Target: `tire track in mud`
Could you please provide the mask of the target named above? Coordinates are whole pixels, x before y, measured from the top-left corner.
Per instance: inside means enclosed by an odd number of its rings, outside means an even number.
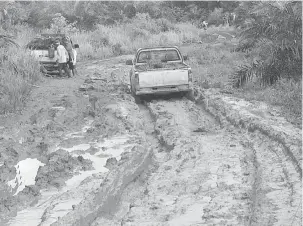
[[[205,225],[285,225],[285,222],[293,222],[293,225],[300,225],[301,216],[293,217],[301,203],[295,202],[293,206],[283,203],[292,200],[298,200],[301,195],[299,191],[300,185],[296,182],[297,176],[287,158],[283,154],[282,149],[275,151],[279,144],[273,143],[271,153],[278,153],[275,158],[267,152],[270,148],[264,145],[262,134],[256,136],[252,133],[235,127],[215,114],[209,113],[199,104],[194,104],[186,98],[182,100],[192,105],[188,115],[196,115],[196,117],[206,115],[213,120],[220,119],[220,125],[212,131],[206,121],[200,120],[200,124],[194,119],[190,120],[186,117],[181,117],[175,112],[183,112],[176,106],[167,111],[166,105],[171,102],[177,102],[181,100],[175,98],[167,100],[154,100],[138,106],[150,126],[153,122],[155,132],[152,139],[156,140],[154,135],[163,148],[153,152],[155,160],[138,178],[126,187],[121,198],[120,210],[110,216],[99,216],[91,225],[191,225],[195,223]],[[275,183],[282,171],[284,183],[278,185],[284,201],[275,201],[273,193],[268,192]],[[221,162],[213,162],[208,159],[202,163],[196,160],[200,158],[201,153],[208,153],[205,149],[218,148],[218,156],[208,152],[210,159],[217,159],[221,158]],[[197,185],[198,178],[206,178],[206,184]],[[195,218],[197,214],[199,216],[194,223],[184,220],[188,218]],[[270,177],[273,168],[279,168],[274,177]],[[201,176],[191,181],[190,177],[200,172]],[[191,163],[191,170],[187,169],[188,175],[184,176],[184,168],[188,168]],[[193,194],[195,198],[184,195],[184,191]],[[206,144],[204,149],[196,143]],[[269,145],[273,141],[268,139],[265,143]],[[237,173],[234,174],[230,172],[234,167]],[[227,155],[222,160],[220,154]],[[202,168],[207,163],[208,168]],[[267,159],[274,159],[270,163]],[[290,184],[295,184],[292,189]],[[288,212],[290,216],[284,215]],[[271,181],[269,186],[267,181]],[[182,199],[182,195],[187,197]]]
[[[298,209],[302,208],[302,204],[301,173],[298,169],[292,158],[289,154],[287,150],[285,152],[285,146],[278,141],[269,137],[261,131],[245,129],[234,126],[234,130],[242,131],[243,146],[251,150],[253,163],[252,192],[250,198],[252,202],[248,225],[252,225],[256,226],[261,225],[302,225],[302,213]],[[230,118],[219,115],[215,115],[216,111],[212,111],[211,114],[218,119],[223,126],[230,126]],[[204,102],[202,105],[199,101],[198,105],[200,105],[204,107]]]
[[[223,225],[226,225],[226,218],[234,218],[238,211],[245,208],[236,202],[231,204],[227,203],[226,206],[232,208],[233,205],[240,205],[237,210],[230,213],[213,214],[221,211],[214,211],[214,209],[222,209],[221,199],[227,195],[222,194],[217,197],[212,190],[219,187],[222,192],[234,183],[225,185],[230,182],[230,177],[223,174],[232,168],[233,164],[222,164],[218,167],[212,162],[205,163],[201,158],[201,141],[206,144],[209,154],[213,155],[209,141],[207,138],[198,142],[189,138],[187,134],[193,135],[196,139],[195,133],[208,133],[212,134],[212,143],[217,143],[216,130],[211,129],[215,121],[211,119],[211,123],[207,124],[208,120],[203,117],[200,120],[205,128],[197,128],[195,124],[191,125],[193,128],[188,128],[189,119],[185,124],[182,115],[175,119],[168,112],[162,111],[160,106],[157,110],[151,107],[152,103],[145,106],[140,106],[144,111],[147,116],[151,114],[154,120],[159,141],[164,143],[167,148],[160,152],[154,151],[155,159],[157,167],[154,167],[129,186],[122,195],[122,205],[128,210],[121,215],[121,213],[107,219],[103,217],[99,217],[92,225],[192,225],[186,220],[189,216],[194,218],[192,223],[210,223],[215,220],[224,221]],[[251,170],[249,153],[240,161],[237,155],[233,159],[238,162],[239,167],[244,169],[244,172],[250,172]],[[172,119],[179,125],[179,132],[174,127],[169,128],[173,123],[166,120],[169,123],[164,123],[159,115]],[[241,200],[243,196],[246,207],[247,193],[243,192],[243,189],[239,189],[238,193],[234,194],[236,200]],[[206,184],[199,184],[200,178],[206,178]],[[216,146],[224,150],[226,145],[221,144]],[[236,219],[231,219],[230,222],[237,221],[236,225],[242,225]],[[166,125],[169,129],[167,132],[162,130]],[[196,110],[194,118],[201,114]],[[241,216],[240,222],[245,220],[245,216]],[[218,178],[218,172],[222,175]],[[243,181],[236,183],[240,185]],[[188,191],[189,195],[184,194]],[[234,154],[238,154],[236,150]],[[210,166],[211,170],[207,170]]]
[[[236,171],[247,170],[251,167],[245,165],[243,159],[250,157],[248,156],[239,156],[235,153],[230,156],[226,156],[222,158],[222,153],[226,148],[230,148],[225,142],[231,142],[231,140],[227,140],[221,132],[221,127],[214,118],[209,115],[190,101],[186,99],[178,100],[163,101],[152,103],[148,106],[150,111],[156,119],[156,129],[160,135],[160,139],[162,139],[171,147],[172,147],[168,157],[172,168],[176,171],[172,174],[171,170],[167,167],[162,169],[172,178],[175,178],[173,184],[168,186],[168,192],[173,194],[177,197],[174,210],[170,212],[166,210],[167,206],[159,209],[167,214],[164,221],[161,225],[176,225],[209,224],[215,223],[217,225],[222,224],[243,225],[245,220],[245,213],[239,213],[239,210],[247,209],[246,201],[243,203],[236,201],[241,199],[246,200],[249,190],[238,187],[237,179],[241,178],[240,173],[236,180],[228,172],[230,169],[238,167]],[[228,196],[232,199],[224,204],[224,196]],[[230,209],[237,208],[237,211],[220,211],[225,208]],[[232,187],[233,190],[229,196],[225,191]],[[222,161],[227,157],[233,161]],[[223,142],[217,142],[220,140],[226,140]],[[177,162],[175,166],[171,162]],[[234,219],[236,215],[240,219]],[[234,143],[229,145],[234,147]],[[242,178],[241,181],[248,179]],[[135,223],[128,225],[137,225]],[[176,186],[176,189],[171,188]],[[190,194],[183,194],[187,192]]]
[[[98,219],[98,216],[110,216],[114,214],[118,211],[128,211],[128,207],[120,209],[119,201],[121,195],[125,189],[136,181],[144,174],[149,172],[149,166],[157,167],[153,163],[153,154],[152,150],[162,149],[163,148],[154,135],[154,127],[150,119],[146,114],[149,111],[144,111],[136,105],[130,95],[126,94],[124,88],[120,90],[122,78],[119,78],[119,65],[117,65],[113,68],[110,64],[109,70],[102,70],[105,66],[105,69],[109,66],[106,65],[102,65],[99,70],[104,73],[100,74],[95,70],[94,78],[99,81],[105,80],[108,82],[111,80],[119,80],[118,84],[112,83],[115,85],[119,85],[119,88],[111,90],[117,99],[117,104],[110,105],[106,107],[106,111],[114,112],[114,115],[123,122],[125,128],[128,128],[128,133],[132,134],[141,139],[137,139],[137,144],[131,152],[124,156],[112,170],[108,174],[98,190],[95,194],[90,194],[72,211],[51,225],[89,225]],[[110,78],[104,78],[105,74],[110,75]],[[125,73],[123,71],[120,76]],[[100,75],[103,77],[95,77]],[[110,91],[113,87],[109,87]]]
[[[246,184],[235,193],[233,182],[227,184],[234,179],[229,178],[221,183],[216,182],[215,188],[224,187],[225,191],[231,188],[232,192],[231,195],[226,194],[223,196],[217,193],[220,198],[211,196],[210,200],[204,200],[204,206],[200,213],[203,217],[196,219],[196,223],[222,225],[286,225],[289,221],[294,225],[301,225],[301,215],[297,213],[301,204],[299,200],[301,196],[300,189],[300,182],[296,180],[300,177],[291,163],[284,155],[283,151],[283,147],[269,139],[264,142],[264,137],[260,134],[256,135],[249,132],[245,133],[229,124],[221,124],[219,133],[233,133],[238,139],[240,147],[239,152],[242,152],[242,156],[238,156],[241,169],[238,170],[244,175],[241,183]],[[167,107],[169,102],[175,102],[179,100],[170,100],[166,101],[155,101],[139,106],[145,111],[149,111],[154,121],[159,142],[166,147],[167,156],[162,156],[162,161],[156,157],[158,164],[158,172],[171,170],[171,166],[164,166],[172,159],[176,161],[180,160],[187,150],[172,156],[172,152],[182,143],[192,143],[197,142],[193,139],[187,140],[181,138],[187,134],[193,134],[183,126],[189,123],[186,118],[178,119],[174,119],[174,123],[179,124],[179,131],[171,130],[167,132],[163,131],[163,127],[173,124],[172,122],[165,124],[164,121],[174,118],[173,113],[175,111],[165,112],[161,107]],[[137,198],[133,198],[128,211],[121,221],[121,225],[193,225],[188,220],[182,223],[179,222],[190,216],[187,212],[193,212],[192,208],[187,206],[178,214],[175,208],[172,213],[167,213],[168,206],[160,207],[164,196],[155,204],[154,198],[159,194],[156,192],[147,198],[134,194]],[[158,173],[153,173],[141,180],[141,185],[145,183],[143,193],[148,194],[154,177]],[[181,172],[180,168],[187,164],[190,158],[196,159],[197,151],[188,158],[183,159],[176,170],[178,174]],[[197,105],[192,105],[199,111],[196,115],[209,113]],[[209,133],[211,131],[204,128],[196,128],[195,132]],[[226,204],[224,198],[232,196],[233,201]],[[243,200],[242,204],[230,204],[235,200]],[[215,176],[220,177],[220,171],[218,166],[218,170],[214,172]],[[231,212],[221,212],[225,205]],[[276,186],[277,180],[282,180],[286,182]],[[198,193],[202,190],[201,186],[194,192]],[[274,168],[279,169],[274,175],[272,173]],[[170,203],[172,205],[178,203],[177,199]],[[229,170],[230,167],[228,158],[226,165]],[[279,199],[274,193],[279,190]],[[142,207],[147,203],[151,204],[146,208]],[[234,136],[231,141],[237,142]],[[217,144],[217,138],[212,141]],[[100,222],[93,225],[103,225]],[[153,196],[153,203],[149,202]],[[226,134],[220,139],[225,139]],[[204,140],[206,144],[210,140]],[[198,167],[196,162],[194,168]],[[150,211],[158,213],[151,214]],[[177,183],[170,186],[175,186],[179,183]],[[167,214],[163,217],[163,212]],[[271,193],[267,190],[273,190]],[[146,217],[145,221],[141,219]],[[203,195],[208,192],[204,191]],[[179,109],[175,109],[177,113]],[[194,207],[199,208],[199,205]],[[159,220],[159,215],[162,216]],[[205,127],[205,120],[203,124]],[[270,153],[264,154],[269,151]]]
[[[154,120],[148,109],[145,104],[137,104],[138,108],[139,119],[143,119],[143,126],[141,131],[139,131],[143,142],[144,142],[145,151],[150,153],[149,159],[149,164],[146,164],[144,168],[124,187],[120,197],[117,197],[115,204],[112,203],[108,205],[114,205],[115,207],[110,210],[99,212],[99,214],[93,214],[94,218],[89,216],[85,218],[85,224],[83,220],[81,223],[74,223],[77,225],[119,225],[123,224],[123,218],[128,215],[132,208],[133,204],[132,200],[138,195],[142,193],[147,189],[145,183],[152,173],[154,171],[159,167],[159,163],[157,160],[165,155],[169,150],[165,143],[161,142],[158,138],[154,126]]]
[[[254,152],[255,180],[253,187],[252,206],[252,212],[250,218],[249,225],[257,226],[260,225],[302,225],[302,214],[296,211],[297,209],[302,207],[301,196],[301,187],[300,176],[295,167],[290,159],[286,158],[282,145],[277,142],[274,142],[260,133],[255,134],[247,133],[244,137],[249,141],[245,144]]]

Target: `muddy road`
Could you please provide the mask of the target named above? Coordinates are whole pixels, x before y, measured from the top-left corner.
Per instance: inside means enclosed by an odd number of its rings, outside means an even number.
[[[231,116],[211,110],[208,101],[201,91],[197,90],[191,100],[179,95],[148,99],[137,105],[129,90],[128,66],[124,64],[129,55],[108,60],[81,63],[78,68],[79,76],[71,79],[47,79],[33,91],[26,107],[20,114],[0,118],[0,169],[1,173],[0,196],[0,225],[12,226],[25,225],[33,226],[52,225],[90,225],[95,226],[100,225],[173,225],[204,225],[297,226],[302,225],[301,160],[291,151],[301,149],[301,140],[297,139],[289,149],[284,144],[288,138],[293,140],[297,137],[301,137],[301,132],[277,117],[273,120],[262,118],[280,130],[287,130],[283,142],[257,130],[253,130],[239,126],[231,120]],[[243,110],[243,102],[232,102]],[[258,114],[268,114],[267,110],[262,113],[258,108]]]

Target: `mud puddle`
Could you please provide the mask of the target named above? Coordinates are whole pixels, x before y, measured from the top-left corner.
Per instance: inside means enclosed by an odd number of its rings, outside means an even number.
[[[98,138],[92,141],[85,143],[85,133],[90,127],[93,121],[90,120],[80,131],[70,133],[65,136],[62,141],[52,152],[55,152],[61,149],[68,152],[73,157],[88,160],[92,162],[92,170],[75,170],[72,177],[66,181],[63,187],[58,189],[53,187],[40,190],[41,195],[34,205],[30,207],[18,212],[16,217],[10,219],[7,225],[13,226],[26,225],[36,226],[41,225],[50,225],[74,209],[85,197],[89,193],[96,191],[100,185],[112,164],[116,164],[120,159],[120,155],[124,152],[130,151],[133,146],[132,137],[128,135],[124,135],[114,136],[106,139]],[[15,166],[17,173],[16,177],[7,184],[13,188],[17,187],[16,194],[24,189],[25,185],[35,185],[35,179],[39,166],[45,165],[38,160],[29,158],[20,162]],[[78,143],[72,146],[70,145],[74,143]]]

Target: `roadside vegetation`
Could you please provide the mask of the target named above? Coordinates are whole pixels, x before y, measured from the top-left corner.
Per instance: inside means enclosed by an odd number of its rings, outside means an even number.
[[[18,110],[22,107],[34,83],[40,80],[40,68],[35,59],[32,58],[26,50],[22,49],[9,37],[0,37],[4,43],[0,48],[0,90],[0,114],[4,114]]]
[[[6,54],[0,62],[4,66],[0,73],[0,114],[16,110],[22,105],[32,86],[40,78],[39,69],[35,61],[28,56],[24,46],[39,33],[66,33],[72,37],[73,42],[80,44],[79,60],[103,59],[125,54],[133,54],[137,48],[151,46],[176,45],[180,47],[183,53],[189,56],[188,64],[192,67],[195,76],[196,84],[205,88],[219,88],[232,90],[233,94],[252,100],[260,100],[281,107],[289,120],[301,126],[302,101],[302,92],[301,88],[302,74],[302,2],[217,2],[127,2],[76,2],[33,2],[1,3],[2,21],[1,34],[7,36],[0,36],[1,51]],[[201,24],[203,20],[208,21],[209,25],[207,30],[202,29]],[[228,24],[226,18],[229,18]]]

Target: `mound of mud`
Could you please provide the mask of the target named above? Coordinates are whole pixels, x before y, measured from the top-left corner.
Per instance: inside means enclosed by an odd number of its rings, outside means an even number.
[[[6,147],[2,152],[0,148],[0,160],[7,163],[8,164],[14,164],[14,162],[16,162],[19,156],[18,152],[12,147]]]
[[[2,187],[1,185],[0,190],[0,219],[2,218],[10,212],[12,208],[16,206],[17,202],[16,198],[11,196],[9,191],[8,188],[9,187]]]
[[[116,166],[118,162],[116,158],[112,157],[114,158],[111,158],[107,159],[105,167],[111,170],[112,169]]]
[[[0,181],[1,185],[3,183],[4,184],[15,177],[13,176],[16,175],[16,171],[15,167],[10,165],[5,161],[3,165],[1,166],[0,167]],[[3,186],[0,186],[0,188],[1,187]]]
[[[50,154],[47,158],[47,162],[45,166],[39,168],[35,181],[37,186],[41,188],[45,188],[49,186],[49,185],[57,187],[63,186],[65,182],[68,178],[72,177],[74,171],[79,170],[88,170],[92,169],[92,161],[79,157],[72,157],[66,150],[59,149],[59,150]]]
[[[34,185],[29,186],[25,186],[25,188],[20,192],[19,192],[17,196],[12,196],[12,193],[8,186],[7,187],[4,183],[3,185],[5,185],[0,187],[0,226],[2,221],[6,219],[5,218],[14,216],[17,212],[19,208],[28,203],[31,205],[36,203],[37,202],[40,195],[40,192],[38,187]]]
[[[29,186],[25,186],[25,188],[19,193],[18,194],[17,198],[18,202],[18,205],[27,205],[25,204],[30,203],[30,205],[35,204],[40,196],[40,192],[39,188],[35,185],[31,185]]]

